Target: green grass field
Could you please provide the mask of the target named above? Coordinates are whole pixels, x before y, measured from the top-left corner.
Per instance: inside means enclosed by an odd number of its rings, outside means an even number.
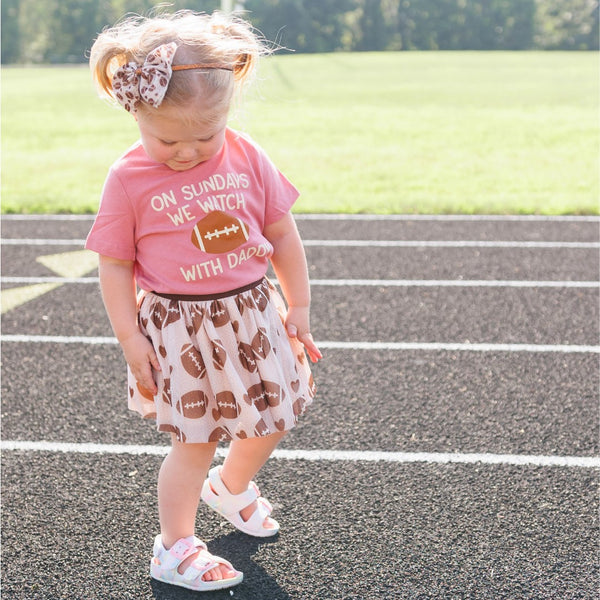
[[[598,53],[469,53],[416,52],[274,56],[264,61],[257,81],[231,122],[249,132],[269,153],[281,170],[300,188],[302,195],[295,210],[303,212],[599,214]],[[138,137],[135,122],[128,114],[97,99],[87,68],[3,68],[2,73],[2,212],[95,212],[105,174],[110,164]]]

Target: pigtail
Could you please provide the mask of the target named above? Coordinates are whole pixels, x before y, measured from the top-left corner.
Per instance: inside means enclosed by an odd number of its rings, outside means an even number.
[[[233,66],[234,80],[243,84],[250,80],[254,71],[256,60],[251,54],[243,53],[238,56],[234,62]]]
[[[101,42],[97,47],[95,43],[90,56],[90,65],[92,72],[93,79],[99,94],[102,97],[113,97],[112,86],[112,77],[115,70],[122,64],[127,62],[125,58],[126,54],[124,49],[110,47],[102,49]]]
[[[90,58],[90,65],[93,79],[99,94],[102,97],[114,98],[112,87],[113,73],[121,66],[135,59],[136,49],[139,45],[140,25],[140,18],[131,18],[110,28],[104,30],[95,41],[91,49]]]
[[[216,11],[211,18],[212,32],[222,36],[223,44],[233,55],[232,65],[235,83],[242,87],[251,80],[256,68],[260,56],[269,54],[270,50],[264,42],[262,36],[252,29],[250,24],[233,16],[226,16]]]

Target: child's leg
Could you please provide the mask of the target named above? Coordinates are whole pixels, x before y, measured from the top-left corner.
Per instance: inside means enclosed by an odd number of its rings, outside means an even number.
[[[287,432],[279,432],[264,437],[250,438],[231,442],[228,454],[221,469],[221,479],[231,494],[240,494],[246,490],[250,482],[270,456],[278,444]],[[243,520],[248,520],[256,509],[256,501],[239,512]],[[269,517],[265,521],[265,527],[269,527]]]
[[[158,495],[159,515],[163,545],[167,550],[178,540],[194,534],[196,517],[202,485],[205,479],[216,449],[217,443],[195,444],[186,444],[178,442],[174,437],[171,450],[162,463],[158,479]],[[228,578],[234,575],[224,565],[206,573],[203,579],[207,581]],[[195,558],[195,554],[182,563],[178,570],[182,574]]]

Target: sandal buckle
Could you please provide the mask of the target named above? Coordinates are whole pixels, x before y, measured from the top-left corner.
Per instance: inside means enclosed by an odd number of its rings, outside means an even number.
[[[175,558],[180,561],[185,559],[185,558],[194,547],[193,543],[187,539],[183,538],[175,543],[168,552]]]

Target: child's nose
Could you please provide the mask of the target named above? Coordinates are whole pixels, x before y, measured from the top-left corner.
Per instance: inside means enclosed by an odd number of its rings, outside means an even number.
[[[178,154],[180,158],[187,159],[193,158],[196,154],[196,149],[195,145],[191,144],[189,144],[179,148],[179,150]]]

